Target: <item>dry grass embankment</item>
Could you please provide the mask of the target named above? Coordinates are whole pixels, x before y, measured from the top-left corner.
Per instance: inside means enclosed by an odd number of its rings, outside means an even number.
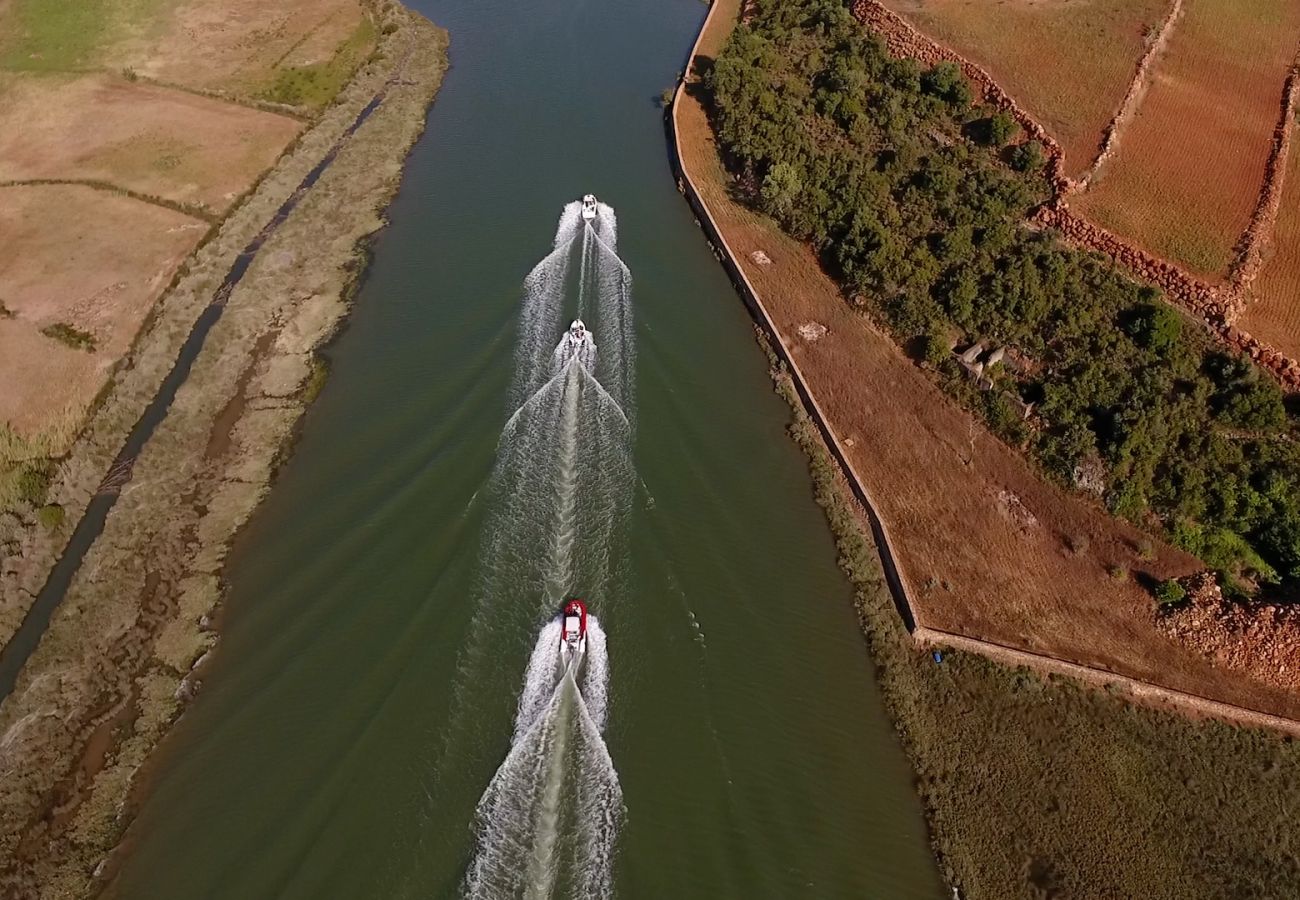
[[[199,683],[194,667],[216,640],[205,624],[220,598],[219,576],[229,542],[267,489],[277,459],[287,446],[310,393],[314,350],[330,336],[343,315],[364,260],[363,241],[382,225],[380,211],[398,187],[404,155],[419,133],[445,67],[446,34],[392,2],[376,7],[388,28],[381,55],[368,65],[205,247],[135,351],[136,366],[98,413],[54,489],[73,491],[105,448],[114,449],[174,359],[177,347],[241,250],[333,146],[340,146],[337,157],[285,221],[271,233],[213,328],[166,417],[145,446],[122,494],[0,713],[0,894],[37,897],[85,896],[100,884],[92,873],[129,820],[131,779]],[[361,110],[381,91],[385,99],[353,136],[342,138]]]
[[[1150,596],[1138,579],[1187,574],[1200,566],[1192,557],[1163,545],[1140,552],[1149,539],[1094,506],[1042,480],[1026,461],[953,404],[893,343],[846,303],[809,248],[781,233],[775,224],[731,200],[731,178],[723,171],[703,106],[688,93],[674,109],[683,163],[770,317],[888,528],[900,567],[911,588],[919,625],[965,635],[1230,703],[1290,717],[1300,715],[1300,698],[1220,671],[1191,650],[1170,644],[1154,625]],[[800,335],[800,327],[816,323],[827,330],[813,341]],[[771,264],[757,264],[752,255],[762,250]]]

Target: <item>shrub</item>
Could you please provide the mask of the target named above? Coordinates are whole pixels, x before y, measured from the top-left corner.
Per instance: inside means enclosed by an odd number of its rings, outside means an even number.
[[[60,322],[42,328],[41,333],[72,348],[92,352],[96,349],[96,342],[93,334],[76,328],[69,324]]]
[[[1185,600],[1187,596],[1185,588],[1176,580],[1171,578],[1160,582],[1155,589],[1155,595],[1159,605],[1163,608],[1171,607]]]
[[[50,480],[48,471],[44,465],[28,463],[24,465],[17,479],[17,495],[21,501],[34,506],[43,503],[49,488]]]
[[[995,147],[1002,147],[1018,134],[1022,127],[1009,112],[997,112],[988,117],[988,143]]]
[[[1010,150],[1009,161],[1012,168],[1021,173],[1035,173],[1042,168],[1046,160],[1042,146],[1037,140],[1032,140],[1017,145]]]
[[[60,505],[56,504],[48,504],[39,508],[37,512],[37,518],[41,525],[48,529],[52,530],[58,527],[63,523],[65,515],[64,508]]]

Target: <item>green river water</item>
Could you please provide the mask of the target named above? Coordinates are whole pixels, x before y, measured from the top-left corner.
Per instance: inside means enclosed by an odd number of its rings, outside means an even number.
[[[697,228],[669,173],[658,94],[673,83],[706,10],[697,0],[541,0],[527,9],[495,0],[425,0],[414,5],[452,33],[452,66],[409,167],[347,329],[331,349],[332,378],[308,415],[300,444],[233,555],[221,643],[200,695],[166,742],[110,896],[128,898],[402,898],[456,896],[475,853],[474,807],[509,749],[516,698],[540,621],[534,598],[494,598],[510,615],[474,625],[481,580],[481,540],[493,511],[488,484],[507,408],[523,276],[549,249],[561,207],[590,190],[618,211],[618,250],[634,276],[637,489],[626,532],[625,576],[617,597],[590,597],[609,634],[609,722],[605,738],[626,809],[612,871],[619,897],[794,897],[943,898],[911,776],[885,713],[828,530],[812,499],[805,461],[784,433],[789,411],[773,392],[747,316]],[[478,626],[491,635],[484,662],[467,668],[461,650]]]

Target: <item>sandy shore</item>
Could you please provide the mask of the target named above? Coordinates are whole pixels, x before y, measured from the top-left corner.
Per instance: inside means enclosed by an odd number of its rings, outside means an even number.
[[[65,526],[50,533],[11,520],[0,524],[8,556],[0,608],[0,642],[11,637],[140,414],[153,398],[189,333],[244,249],[322,161],[336,154],[286,219],[271,230],[229,298],[162,422],[139,454],[98,539],[89,550],[42,638],[0,709],[0,894],[65,898],[93,894],[102,883],[103,861],[127,824],[132,777],[198,686],[199,664],[217,639],[208,626],[221,597],[220,575],[229,543],[265,493],[299,419],[320,384],[315,352],[338,328],[365,262],[365,241],[384,225],[380,214],[397,190],[406,154],[423,129],[425,116],[446,68],[447,34],[392,1],[377,4],[382,39],[379,52],[191,260],[129,358],[129,366],[56,477],[50,494],[69,511]],[[348,131],[376,98],[382,98],[353,134]]]

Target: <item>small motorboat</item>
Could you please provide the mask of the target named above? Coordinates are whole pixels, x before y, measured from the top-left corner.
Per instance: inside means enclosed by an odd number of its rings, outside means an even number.
[[[571,346],[579,346],[585,343],[588,338],[588,333],[581,319],[574,319],[567,334],[568,340]]]
[[[588,194],[582,198],[581,216],[585,220],[590,220],[595,219],[598,213],[597,201],[594,195]]]
[[[572,671],[575,675],[585,653],[587,636],[587,608],[580,598],[568,598],[562,607],[560,644],[561,666],[563,671]]]

